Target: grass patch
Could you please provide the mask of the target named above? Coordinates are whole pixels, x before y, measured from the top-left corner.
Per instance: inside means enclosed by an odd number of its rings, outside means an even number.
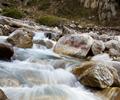
[[[2,12],[2,15],[9,17],[16,18],[16,19],[20,19],[24,17],[25,15],[22,11],[17,9],[18,8],[4,8]]]
[[[51,15],[53,16],[49,15],[45,15],[47,16],[42,16],[37,19],[36,21],[40,24],[48,26],[58,26],[66,22],[66,19],[64,18],[59,17],[55,16]]]

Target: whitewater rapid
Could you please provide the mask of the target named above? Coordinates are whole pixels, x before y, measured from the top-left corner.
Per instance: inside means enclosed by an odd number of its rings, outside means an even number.
[[[10,100],[100,100],[100,98],[96,97],[94,94],[87,90],[79,83],[74,75],[68,70],[70,66],[74,65],[76,62],[79,63],[79,61],[76,61],[75,63],[74,59],[70,58],[69,59],[62,57],[59,55],[54,53],[52,49],[48,49],[44,47],[42,48],[38,48],[36,44],[34,44],[33,48],[30,49],[14,48],[15,52],[12,62],[10,62],[0,61],[0,88],[3,89],[3,90],[9,99]],[[33,40],[37,40],[46,39],[45,35],[44,37],[44,32],[37,32],[33,39]],[[63,66],[57,67],[54,64],[55,61],[61,61],[61,60],[65,61],[65,68],[61,67]],[[5,38],[4,36],[4,38],[3,41]]]

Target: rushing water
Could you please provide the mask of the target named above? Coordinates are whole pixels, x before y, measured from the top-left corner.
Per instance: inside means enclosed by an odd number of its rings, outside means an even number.
[[[33,48],[29,49],[14,48],[15,52],[13,59],[15,59],[11,62],[8,62],[0,61],[0,86],[4,91],[10,100],[101,100],[89,91],[87,90],[77,81],[75,76],[67,70],[75,64],[80,62],[73,59],[72,58],[62,57],[52,51],[52,49],[41,48],[37,48],[34,44]],[[41,32],[36,35],[35,34],[34,40],[45,39],[46,39],[42,32]],[[59,64],[61,60],[65,62],[65,66],[60,66],[56,67],[57,64],[54,63],[59,62]],[[3,41],[5,39],[4,37]]]

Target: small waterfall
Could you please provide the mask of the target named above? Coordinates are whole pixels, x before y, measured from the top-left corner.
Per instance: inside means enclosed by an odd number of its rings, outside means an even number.
[[[28,49],[24,49],[15,47],[14,48],[15,53],[12,62],[8,62],[0,61],[0,84],[1,90],[2,88],[7,96],[8,96],[9,100],[101,100],[98,98],[93,94],[89,91],[84,88],[77,80],[75,76],[70,72],[70,68],[74,65],[81,62],[80,61],[73,58],[61,56],[57,54],[54,53],[52,49],[42,48],[37,48],[34,44],[33,48]],[[33,41],[41,40],[46,39],[44,35],[44,32],[36,32]],[[65,66],[59,65],[56,67],[55,61],[60,62],[61,59],[65,62]],[[6,37],[0,37],[4,40],[2,40],[3,42]]]
[[[99,100],[99,99],[89,92],[83,89],[79,88],[72,88],[68,86],[64,85],[43,85],[39,87],[27,88],[29,87],[20,88],[22,87],[18,88],[5,88],[3,89],[8,96],[9,98],[10,96],[10,100]]]

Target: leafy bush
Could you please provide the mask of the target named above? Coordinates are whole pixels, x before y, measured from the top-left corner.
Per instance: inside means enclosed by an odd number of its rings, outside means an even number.
[[[48,15],[49,16],[42,16],[39,18],[37,20],[38,23],[43,25],[52,26],[59,26],[59,25],[64,23],[66,20],[66,19],[60,17]]]
[[[19,10],[16,8],[4,8],[2,12],[2,15],[9,17],[10,17],[14,18],[19,19],[24,17],[24,13],[20,10]]]

